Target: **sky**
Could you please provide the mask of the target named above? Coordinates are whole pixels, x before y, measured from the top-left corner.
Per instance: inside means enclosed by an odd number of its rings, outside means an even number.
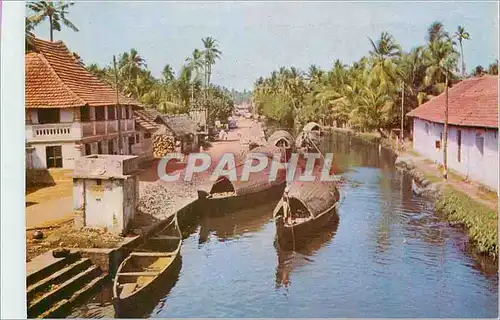
[[[336,58],[349,65],[368,53],[371,48],[368,38],[376,39],[383,30],[393,35],[406,52],[416,46],[424,44],[428,26],[434,21],[441,21],[450,33],[454,33],[458,25],[465,26],[472,39],[464,43],[464,56],[468,73],[478,64],[486,67],[498,57],[498,3],[494,2],[276,2],[91,2],[77,1],[70,9],[68,17],[81,31],[75,32],[67,28],[60,32],[55,31],[54,40],[64,40],[70,50],[78,52],[86,64],[97,63],[102,66],[107,65],[112,61],[112,56],[136,47],[155,77],[159,77],[165,64],[169,63],[177,73],[195,48],[202,48],[202,38],[209,36],[217,39],[222,53],[221,60],[213,67],[212,82],[237,90],[252,89],[254,81],[261,76],[265,76],[282,66],[294,66],[305,71],[312,63],[329,70]],[[45,39],[49,39],[48,22],[44,22],[37,27],[34,34]]]

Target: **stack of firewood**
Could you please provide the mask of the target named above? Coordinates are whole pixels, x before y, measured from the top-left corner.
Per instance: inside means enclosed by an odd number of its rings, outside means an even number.
[[[153,155],[155,158],[159,158],[163,157],[168,153],[174,152],[175,147],[174,138],[173,136],[162,134],[154,134],[152,139],[153,143]]]

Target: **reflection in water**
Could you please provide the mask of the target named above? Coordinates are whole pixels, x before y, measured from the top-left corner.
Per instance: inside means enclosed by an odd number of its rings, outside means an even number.
[[[215,235],[219,241],[223,241],[236,239],[242,236],[243,234],[257,232],[272,219],[272,212],[277,203],[272,202],[254,207],[249,204],[248,208],[229,213],[222,215],[207,217],[209,216],[201,217],[199,235],[199,243],[205,243],[208,239],[211,233]]]
[[[330,222],[321,229],[315,229],[315,231],[306,237],[296,243],[295,251],[285,249],[280,244],[277,238],[275,238],[274,245],[277,253],[278,261],[278,265],[276,269],[276,287],[278,288],[282,286],[289,287],[291,283],[290,279],[290,275],[293,270],[299,268],[305,264],[310,263],[314,263],[314,259],[312,258],[321,247],[330,242],[331,242],[337,230],[339,222],[339,217],[335,211]]]

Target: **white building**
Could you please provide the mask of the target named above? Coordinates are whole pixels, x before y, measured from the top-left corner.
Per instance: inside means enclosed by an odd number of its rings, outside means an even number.
[[[57,168],[73,169],[76,159],[84,155],[95,154],[119,154],[119,136],[121,131],[123,154],[132,154],[132,146],[135,142],[135,128],[133,108],[138,102],[119,94],[119,110],[116,104],[116,91],[86,70],[76,58],[72,55],[63,42],[50,42],[31,37],[32,46],[25,56],[25,74],[26,78],[25,93],[26,126],[25,128],[26,140],[29,147],[27,164],[36,169]]]
[[[498,76],[485,75],[481,77],[467,79],[449,89],[449,102],[447,162],[449,168],[458,172],[471,180],[474,180],[498,192],[498,170],[499,166],[498,149]],[[443,143],[442,138],[444,126],[445,94],[441,94],[420,106],[407,115],[413,117],[413,148],[420,154],[440,164],[443,162]]]

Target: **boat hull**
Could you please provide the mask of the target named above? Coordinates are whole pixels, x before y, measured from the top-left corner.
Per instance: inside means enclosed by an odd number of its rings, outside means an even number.
[[[270,201],[275,201],[281,198],[287,183],[284,180],[284,182],[270,187],[264,190],[252,193],[221,198],[204,198],[200,197],[200,208],[204,208],[206,214],[213,215],[222,214],[242,209],[249,206],[254,206],[266,203]]]
[[[181,266],[181,260],[180,255],[177,255],[167,268],[143,288],[132,295],[122,299],[115,297],[113,299],[113,305],[115,312],[115,316],[129,318],[148,316],[161,298],[167,294],[177,281]]]
[[[281,217],[277,217],[276,222],[275,221],[277,239],[281,247],[291,249],[295,245],[296,248],[300,248],[301,244],[305,244],[311,235],[316,233],[319,231],[327,229],[330,225],[334,223],[337,216],[336,209],[333,208],[323,214],[315,218],[293,226],[293,228],[285,225]]]

